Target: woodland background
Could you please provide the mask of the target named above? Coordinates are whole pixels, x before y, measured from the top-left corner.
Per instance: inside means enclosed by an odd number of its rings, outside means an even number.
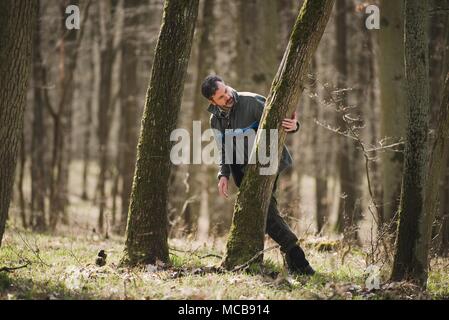
[[[163,1],[150,0],[103,1],[39,1],[39,12],[33,40],[32,64],[26,99],[23,133],[16,169],[13,198],[2,246],[1,265],[13,265],[20,261],[27,266],[0,278],[0,297],[5,298],[242,298],[367,298],[378,297],[367,289],[366,266],[379,265],[382,271],[374,277],[385,275],[392,260],[402,177],[403,152],[407,117],[404,92],[403,29],[402,0],[380,1],[338,0],[311,64],[305,88],[297,107],[301,129],[286,139],[294,161],[293,168],[282,175],[278,193],[279,209],[300,238],[317,269],[329,273],[328,277],[316,278],[310,285],[287,277],[269,278],[267,270],[260,279],[238,274],[212,280],[229,287],[224,291],[214,287],[209,294],[201,288],[203,279],[188,280],[182,289],[174,289],[177,279],[194,277],[195,271],[204,276],[205,266],[215,262],[222,253],[231,222],[237,190],[234,186],[229,200],[218,196],[217,165],[181,165],[172,167],[169,186],[168,215],[171,256],[177,268],[165,272],[168,280],[154,293],[142,292],[140,281],[154,283],[159,266],[147,267],[139,277],[131,272],[118,275],[115,267],[122,251],[136,161],[136,150],[147,89],[162,17]],[[237,91],[251,91],[267,96],[286,47],[302,1],[286,0],[205,0],[200,3],[177,127],[191,130],[193,120],[202,120],[202,130],[209,128],[208,102],[200,95],[200,84],[206,75],[217,73]],[[440,181],[439,209],[434,223],[430,254],[433,266],[427,293],[407,284],[383,287],[384,297],[447,298],[449,236],[449,160]],[[446,1],[429,1],[429,25],[430,139],[438,126],[444,79],[448,69],[449,19]],[[81,30],[65,29],[65,9],[70,4],[80,5]],[[381,30],[367,30],[365,7],[375,3],[381,10]],[[267,268],[282,274],[282,255],[274,251],[268,253]],[[109,255],[110,269],[94,269],[95,254],[103,248]],[[96,283],[106,282],[97,292],[90,280]],[[33,276],[41,269],[46,270],[39,280]],[[57,280],[47,273],[56,267]],[[267,239],[266,247],[274,244]]]

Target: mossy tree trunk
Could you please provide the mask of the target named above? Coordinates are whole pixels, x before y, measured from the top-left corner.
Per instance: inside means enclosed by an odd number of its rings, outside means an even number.
[[[5,0],[0,2],[0,102],[0,201],[0,246],[4,232],[12,194],[17,157],[22,137],[24,111],[26,100],[26,92],[30,68],[33,34],[37,12],[37,5],[36,1],[20,0]]]
[[[150,83],[147,93],[141,131],[138,145],[136,169],[133,183],[127,228],[125,254],[121,263],[133,266],[139,264],[152,264],[159,260],[165,262],[169,261],[168,248],[168,230],[167,213],[168,186],[171,165],[170,158],[170,149],[172,144],[170,140],[170,134],[176,127],[193,36],[195,24],[198,12],[198,0],[166,0],[162,24],[156,48]]]
[[[406,117],[404,72],[404,20],[403,16],[404,0],[380,0],[381,12],[381,27],[379,31],[379,48],[378,59],[381,113],[381,139],[387,138],[386,143],[391,144],[395,143],[405,137]],[[401,185],[403,165],[403,152],[386,151],[381,154],[381,162],[383,194],[383,199],[382,203],[383,207],[381,221],[382,225],[388,227],[393,235],[396,230],[397,213],[401,189]],[[403,150],[403,146],[395,149]]]
[[[406,143],[404,157],[404,166],[401,198],[399,212],[399,223],[393,269],[391,278],[396,281],[408,279],[416,282],[424,286],[427,279],[427,255],[423,251],[423,245],[427,240],[426,231],[428,227],[425,208],[425,191],[427,170],[428,133],[429,89],[429,75],[427,30],[428,0],[405,0],[405,60],[406,82],[407,121]]]
[[[278,144],[278,161],[286,138],[286,132],[281,128],[281,123],[284,118],[292,114],[297,104],[304,85],[305,77],[312,57],[317,47],[328,21],[334,1],[330,0],[314,0],[305,2],[300,11],[291,35],[290,40],[277,74],[273,82],[259,126],[260,129],[279,129]],[[223,263],[224,268],[230,269],[249,260],[263,249],[267,214],[268,207],[276,175],[263,175],[259,174],[260,163],[248,165],[244,178],[239,191],[234,209],[234,214],[231,228],[227,243],[227,250]],[[259,150],[263,131],[259,129],[252,152]],[[261,256],[257,261],[261,261]]]

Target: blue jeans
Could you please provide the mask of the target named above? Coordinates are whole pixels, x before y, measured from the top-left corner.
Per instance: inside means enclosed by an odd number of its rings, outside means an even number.
[[[265,232],[277,243],[281,246],[281,250],[285,252],[289,251],[293,247],[297,244],[298,239],[285,221],[280,215],[277,206],[277,201],[275,197],[275,193],[277,186],[279,174],[277,174],[272,193],[267,215],[266,228]],[[239,188],[244,176],[244,169],[245,165],[231,164],[231,173],[233,177],[235,183]]]

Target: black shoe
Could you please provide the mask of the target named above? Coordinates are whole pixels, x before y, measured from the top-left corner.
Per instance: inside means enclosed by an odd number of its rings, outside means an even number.
[[[308,275],[310,276],[315,274],[314,270],[306,259],[303,250],[299,246],[295,246],[286,253],[286,260],[289,272],[300,275]]]

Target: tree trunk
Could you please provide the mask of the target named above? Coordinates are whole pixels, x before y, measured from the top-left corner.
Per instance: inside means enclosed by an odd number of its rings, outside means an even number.
[[[381,25],[379,32],[379,49],[378,58],[380,93],[381,115],[381,138],[386,140],[383,144],[392,144],[397,142],[405,137],[406,120],[405,89],[404,76],[405,78],[404,63],[404,27],[403,14],[404,0],[380,0],[382,14]],[[401,189],[401,185],[403,165],[403,153],[389,150],[382,153],[381,160],[381,165],[383,185],[383,215],[380,227],[385,227],[389,229],[393,235],[397,228],[397,213]],[[403,146],[395,149],[403,150]]]
[[[23,131],[22,130],[21,144],[20,142],[19,161],[20,159],[19,166],[19,179],[17,183],[17,187],[19,196],[19,201],[20,215],[22,222],[22,226],[27,229],[28,224],[26,216],[26,204],[23,186],[25,166],[26,161],[25,146],[25,136]]]
[[[66,30],[64,18],[61,22],[61,33],[59,45],[60,64],[59,65],[59,82],[60,86],[57,109],[55,110],[48,106],[54,121],[52,158],[51,165],[50,207],[50,228],[54,230],[61,219],[67,225],[68,219],[66,208],[68,204],[68,196],[67,192],[69,176],[71,121],[72,107],[74,91],[74,75],[78,60],[78,51],[83,34],[84,29],[82,27],[78,32],[76,29]],[[60,5],[61,12],[64,16],[68,1]],[[83,21],[88,12],[90,2],[89,1],[83,14]],[[80,1],[74,1],[73,4],[78,5]]]
[[[123,138],[124,144],[119,147],[123,150],[123,157],[121,165],[122,186],[121,195],[121,224],[120,231],[125,233],[128,216],[129,204],[136,161],[136,150],[138,135],[138,117],[139,111],[137,98],[139,89],[137,75],[138,70],[137,59],[137,36],[135,29],[140,20],[136,13],[139,8],[140,1],[134,0],[132,1],[125,1],[125,9],[124,30],[122,53],[122,63],[121,92],[121,120],[123,123]]]
[[[437,212],[438,216],[436,226],[436,233],[434,246],[435,246],[438,255],[446,257],[449,252],[449,161],[446,161],[446,170],[444,171],[443,178],[440,184],[440,189],[441,197],[440,208]],[[442,83],[446,74],[449,70],[449,15],[446,14],[444,28],[444,40],[441,51],[442,51],[442,60],[440,64],[443,68],[438,81],[434,81],[437,83]],[[438,92],[441,92],[445,89],[442,86]]]
[[[319,127],[313,127],[312,132],[312,143],[314,164],[315,180],[316,215],[316,220],[317,234],[322,233],[329,214],[327,181],[328,169],[328,157],[329,152],[323,146],[325,143],[323,134]],[[317,62],[317,56],[315,55],[312,61],[312,71],[313,73],[311,87],[310,107],[315,120],[322,119],[323,113],[317,101],[319,98],[317,82],[317,76],[319,73],[319,66]]]
[[[83,168],[82,193],[81,198],[84,200],[88,200],[88,181],[89,169],[91,158],[90,154],[91,142],[91,132],[93,113],[93,109],[94,93],[90,92],[85,106],[83,142]],[[90,69],[91,71],[89,77],[91,84],[95,83],[95,77],[94,73],[95,68],[94,64],[91,59],[89,62]]]
[[[106,194],[106,182],[109,163],[108,147],[110,127],[112,119],[112,104],[111,100],[112,82],[112,75],[114,56],[113,26],[115,7],[114,2],[109,0],[99,2],[100,18],[99,16],[101,38],[100,47],[100,72],[99,105],[97,116],[98,120],[98,155],[99,159],[98,194],[99,215],[98,218],[98,232],[103,235],[105,224],[105,212],[107,203]]]
[[[426,180],[423,219],[419,227],[419,234],[421,235],[417,242],[417,260],[424,262],[420,276],[423,284],[427,280],[428,272],[428,266],[429,248],[431,243],[432,233],[432,228],[438,208],[440,193],[440,181],[444,179],[444,174],[447,160],[449,139],[449,73],[447,73],[445,83],[443,89],[443,95],[439,112],[437,128],[434,141],[431,149],[429,167]]]
[[[25,107],[27,85],[29,74],[33,35],[37,11],[36,2],[24,0],[5,0],[0,2],[0,101],[0,164],[0,246],[3,237],[12,194],[17,156],[22,136],[24,111]]]
[[[359,188],[360,178],[360,173],[358,169],[359,152],[354,142],[346,137],[339,137],[340,141],[337,158],[337,164],[339,172],[340,190],[340,198],[337,223],[336,228],[337,232],[344,234],[345,239],[359,241],[357,226],[361,210],[359,202],[360,194]],[[348,61],[347,52],[349,48],[347,44],[347,34],[348,30],[347,26],[346,15],[347,7],[346,0],[336,0],[336,33],[337,43],[336,52],[337,84],[337,127],[343,132],[350,132],[350,126],[353,127],[353,123],[344,117],[350,113],[347,94],[346,90],[349,76],[348,69]]]
[[[211,35],[213,31],[215,18],[214,13],[214,0],[205,0],[203,3],[201,19],[199,21],[201,27],[196,29],[200,34],[200,39],[198,45],[197,70],[197,76],[194,88],[193,121],[201,121],[201,124],[208,124],[208,114],[204,109],[204,102],[201,93],[201,85],[204,78],[214,70],[215,54],[213,45],[211,42]],[[208,183],[208,171],[205,165],[194,164],[189,166],[189,174],[187,181],[189,188],[189,192],[186,201],[184,219],[185,230],[186,234],[195,233],[200,217],[200,213],[203,212],[203,216],[201,221],[207,221],[209,204],[203,202],[208,200],[208,195],[204,194],[203,191],[207,193]],[[193,152],[193,139],[192,137],[191,149]],[[193,138],[193,127],[190,133]],[[204,231],[202,237],[206,236]],[[203,230],[209,228],[205,226]],[[201,157],[200,153],[197,157]]]
[[[167,215],[168,185],[170,174],[170,149],[172,144],[170,140],[170,134],[176,127],[193,36],[195,24],[198,12],[198,0],[165,0],[163,20],[156,49],[150,84],[148,89],[137,153],[136,173],[134,177],[126,236],[126,243],[125,254],[121,262],[128,265],[147,264],[153,264],[158,260],[165,262],[169,261],[167,234],[168,230]]]
[[[46,183],[45,178],[46,174],[44,158],[46,148],[44,143],[45,137],[44,111],[45,105],[44,91],[46,84],[46,70],[43,65],[42,52],[41,53],[40,19],[37,19],[34,36],[33,61],[33,117],[32,132],[31,155],[31,225],[34,231],[44,231],[47,227],[45,215],[45,201]],[[37,1],[38,18],[40,10],[40,1]]]
[[[266,103],[257,134],[256,143],[253,148],[251,158],[260,146],[260,140],[264,131],[260,129],[280,129],[278,141],[278,162],[286,137],[286,132],[282,130],[280,125],[283,119],[292,114],[301,94],[309,64],[323,33],[331,12],[334,0],[315,0],[305,2],[298,16],[285,54],[272,85],[271,91]],[[249,260],[263,249],[268,206],[275,181],[276,175],[259,175],[259,169],[261,169],[260,164],[249,164],[246,169],[246,173],[240,188],[235,206],[233,221],[227,243],[227,251],[223,263],[224,268],[230,269]],[[261,257],[256,261],[261,261]]]
[[[438,255],[443,256],[449,256],[449,183],[445,183],[442,189],[443,194],[441,204],[441,210],[440,208],[441,216],[441,227],[439,231],[439,237],[440,239],[438,249]],[[449,180],[448,176],[449,168],[449,158],[446,162],[446,173],[444,178],[446,182]]]
[[[256,0],[239,0],[237,4],[237,9],[238,13],[237,20],[237,54],[236,61],[237,85],[240,91],[251,91],[266,96],[270,88],[271,82],[274,77],[278,63],[277,54],[277,48],[274,44],[279,36],[279,23],[277,15],[277,6],[276,1]]]
[[[405,0],[405,56],[407,112],[408,121],[404,159],[404,167],[400,208],[399,213],[400,217],[394,262],[392,273],[392,280],[398,281],[407,279],[415,281],[424,287],[427,280],[427,256],[423,251],[423,245],[427,240],[426,228],[425,195],[427,160],[429,95],[427,26],[428,0]]]

